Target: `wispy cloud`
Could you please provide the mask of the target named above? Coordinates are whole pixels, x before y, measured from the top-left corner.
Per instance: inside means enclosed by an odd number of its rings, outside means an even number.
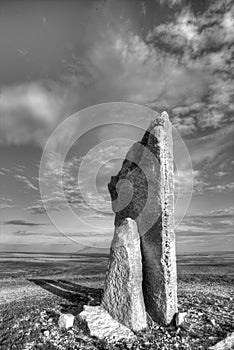
[[[42,203],[40,204],[34,205],[26,207],[25,210],[29,211],[30,213],[35,215],[40,214],[46,214],[46,210],[43,205]],[[53,210],[57,210],[55,207]]]
[[[229,207],[231,208],[222,209],[218,209],[210,211],[210,215],[213,217],[233,217],[234,219],[234,207]]]
[[[0,208],[3,209],[14,208],[15,206],[16,205],[4,203],[0,203]]]
[[[6,209],[13,208],[16,206],[13,203],[13,199],[9,198],[1,197],[1,201],[0,206],[1,209]]]
[[[66,109],[69,105],[69,101],[67,104],[65,109],[65,92],[67,87],[55,82],[50,81],[44,83],[40,82],[26,83],[9,87],[4,87],[1,89],[0,100],[0,143],[26,144],[31,142],[41,146],[45,144],[47,138],[51,132],[58,124],[61,119],[65,118],[66,114]]]
[[[26,168],[24,165],[18,165],[18,164],[14,166],[14,170],[21,173],[22,172],[24,172]]]
[[[232,233],[234,221],[234,208],[232,207],[230,208],[217,210],[206,213],[205,212],[200,214],[188,216],[185,217],[180,225],[177,229],[178,238],[183,237],[183,238],[190,237],[203,237],[207,239],[212,238],[212,236],[219,237],[223,237],[223,239],[229,237],[233,237]]]
[[[45,223],[36,223],[30,222],[23,220],[8,220],[10,221],[6,221],[2,224],[7,225],[25,226],[35,226],[48,225]]]
[[[114,232],[97,232],[89,231],[85,231],[83,232],[66,232],[66,237],[78,237],[76,238],[82,237],[86,238],[91,237],[101,238],[108,237],[112,237],[113,233]],[[14,232],[14,235],[21,236],[38,236],[57,237],[61,237],[61,234],[58,232],[52,232],[54,231],[48,232],[41,232],[37,231],[37,232],[22,230],[18,230]]]
[[[5,175],[11,172],[11,170],[7,168],[0,168],[0,175]]]
[[[25,184],[27,189],[31,189],[37,191],[38,191],[38,187],[35,186],[26,176],[15,174],[14,177],[19,180]]]
[[[17,52],[20,57],[26,57],[24,56],[28,55],[29,51],[27,49],[23,48],[19,49],[18,48]]]

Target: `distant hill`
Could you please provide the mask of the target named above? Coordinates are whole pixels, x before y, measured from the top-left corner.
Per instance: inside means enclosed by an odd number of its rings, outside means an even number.
[[[50,245],[43,244],[39,245],[39,244],[35,245],[23,244],[10,244],[6,245],[1,245],[0,248],[0,252],[4,252],[5,253],[9,252],[20,253],[33,253],[38,254],[36,253],[53,254],[82,254],[80,255],[98,254],[102,255],[109,254],[109,248],[102,248],[82,246],[77,244],[53,244],[55,245],[49,244]],[[77,248],[80,246],[81,247],[78,251]]]
[[[50,245],[42,244],[36,244],[38,245],[32,244],[8,244],[4,245],[0,245],[0,252],[5,252],[26,253],[40,253],[51,254],[55,253],[60,254],[77,254],[77,248],[80,246],[76,244],[48,244]],[[83,248],[84,247],[80,245],[82,250]]]
[[[109,254],[110,250],[110,248],[105,248],[89,247],[84,247],[84,248],[76,252],[76,254],[86,255],[93,254],[100,254],[102,255]]]

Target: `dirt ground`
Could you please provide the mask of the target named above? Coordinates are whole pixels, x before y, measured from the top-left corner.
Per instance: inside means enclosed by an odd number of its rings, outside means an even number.
[[[147,330],[137,333],[137,340],[131,344],[121,342],[114,345],[109,345],[90,336],[79,321],[78,315],[85,304],[96,305],[100,303],[107,259],[103,259],[101,263],[96,264],[97,268],[93,270],[92,261],[89,265],[86,261],[80,274],[74,273],[73,266],[66,263],[62,268],[55,272],[48,269],[50,275],[43,273],[41,277],[39,273],[29,272],[24,269],[13,277],[8,274],[1,278],[0,301],[0,350],[42,349],[59,349],[64,350],[77,349],[162,349],[207,349],[229,334],[234,331],[234,309],[233,305],[234,295],[234,276],[230,266],[211,266],[182,264],[178,266],[178,296],[179,312],[188,312],[184,323],[177,329],[174,324],[168,327],[162,327],[156,324],[151,324]],[[58,317],[61,312],[68,312],[74,314],[75,318],[74,327],[68,330],[62,330],[58,328]],[[72,266],[69,271],[65,266]]]

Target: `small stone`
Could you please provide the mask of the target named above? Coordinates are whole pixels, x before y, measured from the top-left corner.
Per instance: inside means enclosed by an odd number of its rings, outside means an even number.
[[[208,339],[213,341],[214,340],[217,338],[213,336],[209,336]]]
[[[215,319],[211,319],[210,322],[214,327],[216,324],[216,323]]]
[[[74,320],[74,315],[70,314],[61,314],[58,321],[58,326],[61,328],[65,328],[67,329],[73,326]]]
[[[183,312],[181,313],[177,313],[176,316],[176,325],[177,327],[181,325],[185,320],[186,315],[187,317],[187,312]]]
[[[104,308],[100,306],[89,306],[85,305],[84,310],[79,314],[79,318],[83,321],[85,321],[90,332],[90,335],[106,341],[110,343],[119,341],[123,339],[127,341],[133,341],[137,338],[132,331],[112,318],[108,312]]]
[[[43,333],[44,336],[48,337],[50,333],[49,332],[48,330],[45,330]]]

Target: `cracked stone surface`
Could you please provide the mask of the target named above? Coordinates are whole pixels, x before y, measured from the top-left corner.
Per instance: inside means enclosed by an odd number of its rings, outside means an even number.
[[[128,341],[135,341],[136,337],[132,331],[112,318],[108,312],[104,308],[100,306],[89,306],[85,305],[84,310],[79,314],[79,318],[86,323],[90,333],[90,335],[106,341],[110,343],[118,341],[124,339]]]
[[[113,211],[116,213],[115,220],[115,225],[116,229],[121,228],[126,218],[130,218],[136,221],[141,242],[141,247],[143,271],[143,291],[146,310],[149,313],[153,320],[162,324],[169,324],[177,311],[177,288],[176,265],[175,243],[174,222],[174,181],[172,131],[167,113],[165,111],[152,122],[140,142],[134,143],[127,154],[120,171],[116,176],[112,176],[108,186],[111,195]]]
[[[110,256],[108,269],[105,282],[104,293],[102,301],[102,305],[110,314],[114,318],[132,330],[137,331],[141,330],[147,327],[147,321],[145,308],[142,289],[142,268],[140,244],[140,240],[136,222],[130,218],[126,218],[121,224],[122,225],[116,227],[113,240],[111,246]]]
[[[209,347],[209,350],[230,350],[234,349],[234,332],[233,332],[229,335],[223,340],[219,342],[215,345],[211,347]]]

